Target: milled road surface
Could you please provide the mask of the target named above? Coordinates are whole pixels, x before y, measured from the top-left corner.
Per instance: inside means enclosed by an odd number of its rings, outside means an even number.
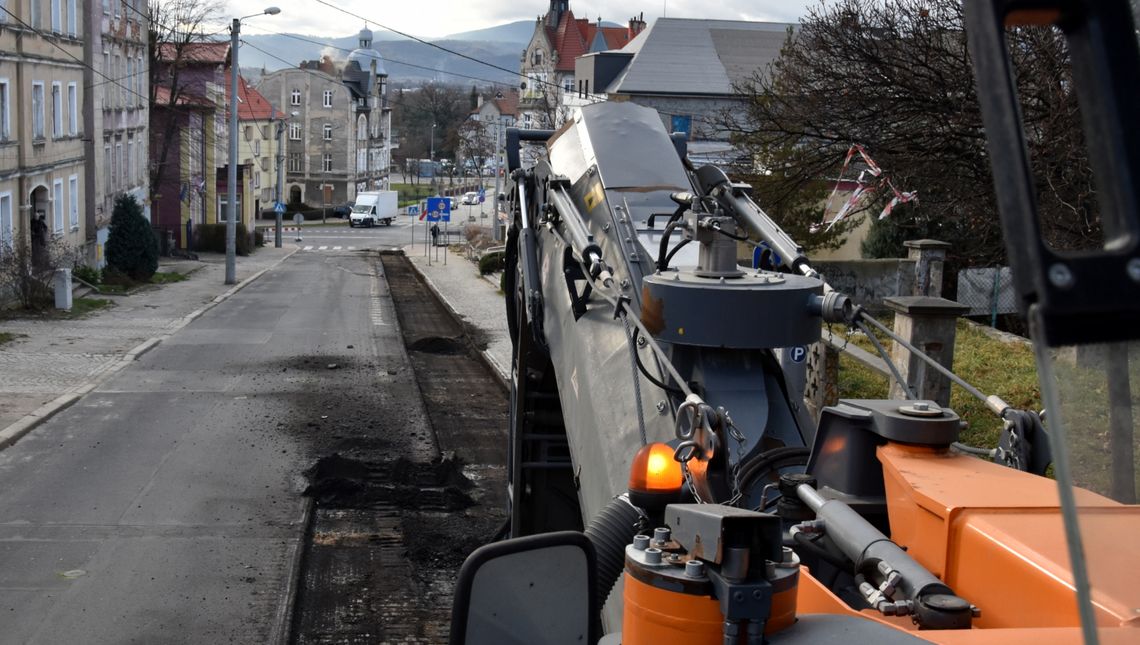
[[[271,642],[290,639],[289,576],[303,550],[305,489],[344,530],[308,534],[313,541],[359,540],[380,546],[381,559],[352,565],[400,600],[393,607],[407,615],[341,612],[338,624],[291,636],[298,642],[381,642],[379,631],[342,630],[368,616],[369,625],[413,624],[424,600],[435,618],[450,600],[448,583],[464,554],[486,537],[466,530],[479,505],[501,507],[500,499],[484,500],[480,481],[489,468],[462,467],[462,460],[441,453],[425,411],[374,251],[299,253],[202,316],[0,455],[0,643]],[[344,597],[319,592],[315,597],[336,611],[362,605],[347,584]],[[318,558],[307,558],[303,568],[305,580],[332,574]],[[354,492],[338,486],[340,475],[355,472],[365,484]],[[430,628],[414,635],[433,642],[447,628],[434,619]],[[305,627],[305,602],[299,601],[296,626]],[[415,597],[425,587],[434,590],[429,599]]]

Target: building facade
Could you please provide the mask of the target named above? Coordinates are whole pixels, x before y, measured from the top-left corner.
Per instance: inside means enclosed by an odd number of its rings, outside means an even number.
[[[387,73],[380,53],[372,47],[373,33],[365,27],[359,34],[359,47],[350,54],[341,75],[342,81],[351,93],[353,102],[352,107],[355,130],[353,141],[355,161],[355,187],[357,192],[387,188],[391,161],[391,111],[387,97]]]
[[[626,27],[605,27],[600,20],[592,24],[588,19],[576,18],[569,6],[569,0],[551,0],[547,13],[537,19],[534,32],[520,60],[520,87],[519,122],[521,128],[558,128],[568,115],[571,107],[577,104],[575,58],[588,53],[617,49],[625,46],[645,28],[645,21],[639,17],[631,18]]]
[[[0,12],[0,125],[0,253],[11,253],[18,245],[27,245],[33,251],[62,246],[81,252],[86,244],[85,219],[82,213],[85,196],[85,154],[83,138],[87,133],[80,111],[85,99],[84,53],[86,3],[79,0],[11,0],[4,5],[11,14]],[[47,231],[41,235],[31,223],[42,216]]]
[[[240,130],[238,140],[239,160],[242,166],[248,169],[254,216],[259,216],[263,210],[271,209],[275,200],[278,171],[278,129],[284,126],[285,114],[279,111],[263,96],[249,85],[245,78],[239,76],[239,86],[238,117]],[[226,89],[230,90],[232,86],[227,78]],[[232,101],[228,101],[230,107],[236,104]]]
[[[356,127],[355,102],[350,89],[337,78],[326,71],[307,68],[290,68],[276,71],[263,76],[256,89],[262,96],[291,115],[286,124],[285,149],[285,182],[284,201],[294,204],[303,203],[316,207],[341,204],[353,200],[356,193],[356,168],[355,145]]]
[[[148,159],[150,106],[147,8],[144,0],[109,1],[91,2],[87,18],[87,37],[84,60],[87,64],[85,86],[89,88],[88,99],[83,102],[84,122],[92,136],[86,139],[88,162],[85,175],[85,222],[89,264],[100,267],[104,264],[103,248],[109,234],[109,225],[115,200],[122,194],[132,194],[142,207],[145,216],[151,220]]]

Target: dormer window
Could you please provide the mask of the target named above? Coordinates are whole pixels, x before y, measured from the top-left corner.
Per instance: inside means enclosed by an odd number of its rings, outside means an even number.
[[[301,104],[301,93],[299,89],[293,89],[291,93],[291,105],[297,106]]]
[[[543,53],[541,49],[535,49],[532,54],[532,65],[541,65],[543,61]]]

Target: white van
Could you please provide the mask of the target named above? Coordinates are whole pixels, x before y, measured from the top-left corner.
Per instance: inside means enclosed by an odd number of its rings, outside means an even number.
[[[350,227],[361,226],[373,226],[378,223],[390,226],[397,215],[398,209],[398,191],[371,191],[358,193],[355,202],[349,215],[349,221]]]

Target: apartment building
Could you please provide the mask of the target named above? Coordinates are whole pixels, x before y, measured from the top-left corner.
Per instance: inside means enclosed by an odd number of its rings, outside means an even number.
[[[15,245],[28,244],[35,251],[56,243],[80,250],[86,243],[85,218],[80,215],[85,199],[84,124],[81,117],[85,91],[84,66],[85,3],[81,0],[4,0],[0,14],[0,245],[0,252],[10,252]],[[46,235],[33,234],[32,220],[42,217],[46,227]]]
[[[86,197],[85,220],[90,264],[101,267],[104,263],[103,246],[107,240],[114,201],[121,194],[132,194],[140,204],[147,219],[151,218],[149,186],[149,65],[147,48],[148,30],[146,0],[87,0],[91,9],[88,14],[85,85],[89,88],[89,100],[83,103],[86,128],[93,135],[87,140]]]

